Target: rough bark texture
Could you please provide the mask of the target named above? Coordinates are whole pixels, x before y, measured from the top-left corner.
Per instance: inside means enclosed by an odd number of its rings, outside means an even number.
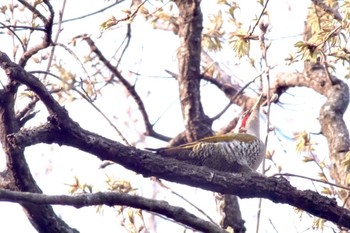
[[[304,73],[279,74],[274,89],[277,93],[281,90],[291,87],[298,86],[307,87],[326,97],[326,101],[320,110],[319,119],[322,133],[327,139],[329,151],[329,156],[332,163],[330,167],[330,175],[339,185],[348,186],[347,179],[346,179],[348,172],[342,162],[350,148],[349,132],[343,119],[343,116],[348,106],[349,100],[349,89],[348,85],[336,77],[330,75],[326,67],[325,67],[318,61],[314,63],[310,61],[304,61]],[[333,9],[326,5],[321,1],[312,1],[316,5],[312,8],[319,17],[326,12],[334,17],[337,21],[341,22],[341,16],[339,19],[336,7]],[[350,191],[340,190],[339,193],[340,198],[344,201],[344,206],[350,209],[349,192]],[[311,27],[308,23],[305,25],[304,36],[304,41],[307,42],[312,36],[311,31]]]
[[[50,114],[49,122],[35,129],[23,130],[11,134],[6,137],[7,143],[16,150],[39,143],[55,143],[74,147],[81,150],[95,155],[102,160],[111,160],[131,170],[144,175],[145,177],[154,176],[167,180],[226,194],[236,195],[242,198],[267,198],[274,202],[288,204],[308,212],[316,216],[333,222],[343,227],[350,228],[350,211],[345,208],[338,206],[335,200],[321,195],[316,192],[308,190],[301,191],[290,185],[288,181],[282,178],[274,177],[266,177],[256,173],[236,174],[220,172],[203,167],[194,166],[172,159],[163,158],[157,155],[134,148],[126,146],[83,129],[75,122],[70,119],[66,110],[58,104],[45,88],[43,84],[33,76],[27,73],[20,67],[11,62],[5,54],[0,53],[0,64],[10,79],[23,83],[35,92],[43,102]]]
[[[229,195],[225,194],[224,196],[223,194],[222,207],[222,212],[225,216],[222,218],[222,222],[219,224],[225,229],[229,228],[227,227],[231,227],[233,228],[235,233],[242,233],[246,232],[246,229],[244,225],[245,221],[242,218],[238,200],[238,197],[234,195]]]
[[[178,52],[178,63],[179,71],[178,78],[180,99],[184,122],[186,129],[186,137],[189,142],[208,136],[212,134],[211,127],[211,120],[204,114],[200,97],[200,66],[201,48],[202,18],[202,13],[200,7],[200,0],[187,0],[185,1],[176,1],[179,11],[179,30],[180,46]]]
[[[331,177],[340,185],[347,187],[349,184],[347,178],[350,171],[342,164],[345,158],[346,153],[350,150],[349,132],[343,119],[343,114],[344,114],[349,102],[349,88],[345,83],[339,82],[330,89],[326,91],[325,95],[327,100],[320,110],[320,115],[319,119],[323,135],[327,138],[329,150],[329,154],[332,165],[330,168]],[[339,190],[340,198],[345,202],[344,204],[349,210],[350,208],[349,191],[343,190]]]
[[[319,93],[327,98],[326,102],[321,108],[319,121],[320,121],[322,133],[328,141],[329,155],[333,165],[330,168],[331,176],[339,185],[347,186],[345,178],[349,171],[345,171],[345,166],[341,164],[350,148],[350,142],[348,130],[344,121],[343,116],[348,106],[349,100],[349,89],[347,84],[333,76],[332,78],[333,82],[332,84],[327,74],[324,70],[320,69],[312,72],[308,72],[308,76],[302,73],[282,73],[278,75],[272,91],[278,93],[280,89],[283,89],[291,87],[308,87]],[[340,193],[340,197],[345,201],[348,195],[348,191],[342,190]],[[350,209],[350,201],[344,204]]]
[[[33,55],[54,44],[52,40],[52,28],[54,20],[54,11],[49,0],[43,0],[45,13],[41,13],[36,4],[32,5],[25,0],[18,1],[42,22],[44,37],[36,46],[27,47],[23,45],[23,54],[17,65],[11,62],[6,55],[0,52],[0,65],[5,71],[9,79],[8,84],[2,86],[0,93],[0,140],[6,155],[8,169],[0,173],[0,187],[21,192],[42,193],[31,174],[24,156],[24,147],[40,143],[55,143],[74,147],[93,154],[103,160],[111,160],[145,176],[153,176],[222,193],[223,227],[233,226],[235,232],[245,232],[244,222],[241,217],[236,194],[242,198],[257,197],[267,198],[273,201],[289,204],[340,225],[349,228],[350,216],[349,211],[337,205],[334,200],[322,196],[312,191],[300,191],[294,188],[285,179],[269,178],[255,174],[235,175],[211,170],[204,167],[197,167],[168,158],[163,158],[131,147],[127,147],[80,128],[78,124],[70,119],[67,112],[59,105],[45,88],[34,76],[27,73],[22,69]],[[200,96],[200,79],[205,80],[216,86],[230,98],[236,95],[237,87],[226,85],[216,79],[200,73],[201,54],[205,55],[204,63],[212,64],[210,57],[201,50],[201,40],[203,23],[200,0],[175,0],[179,13],[178,22],[174,23],[174,32],[179,36],[180,42],[178,53],[179,74],[177,76],[182,111],[186,131],[173,140],[174,144],[189,142],[212,135],[211,126],[214,119],[209,119],[204,113]],[[304,73],[280,74],[271,92],[281,93],[288,88],[296,86],[308,87],[325,96],[327,100],[320,110],[320,121],[323,135],[327,138],[332,164],[330,169],[332,177],[341,185],[348,186],[349,172],[342,163],[350,147],[349,136],[343,117],[349,101],[349,90],[346,84],[334,77],[330,77],[322,66],[315,69],[314,64],[306,62]],[[20,82],[37,94],[46,106],[50,115],[46,124],[29,130],[20,129],[23,125],[14,113],[15,99]],[[32,203],[36,202],[25,201],[21,203],[34,227],[40,232],[76,232],[54,214],[49,202],[42,202],[40,206]],[[140,109],[148,134],[163,140],[170,139],[154,131],[142,102],[134,86],[127,81],[110,61],[105,57],[92,40],[87,37],[85,39],[92,51],[129,92]],[[204,232],[223,232],[213,224],[204,223],[194,216],[189,216],[180,209],[166,211],[166,207],[155,201],[153,205],[144,200],[144,208],[170,217]],[[331,8],[322,1],[313,0],[313,7],[317,7],[318,15],[329,14],[339,22],[343,20],[336,7]],[[344,190],[339,193],[346,206],[350,209],[349,192]],[[244,108],[249,104],[245,96],[231,100]],[[310,39],[311,31],[305,29],[305,40]],[[231,125],[221,131],[225,133],[232,129]],[[226,82],[231,78],[223,72]],[[132,200],[129,196],[125,204]],[[143,3],[135,2],[135,6]],[[129,202],[131,207],[135,202]]]
[[[315,80],[311,83],[303,82],[304,87],[310,87],[327,98],[319,113],[319,120],[321,127],[321,132],[327,139],[329,151],[329,156],[332,163],[330,167],[330,174],[337,184],[347,187],[349,186],[349,182],[348,175],[350,170],[346,170],[346,168],[342,162],[344,161],[346,154],[350,149],[350,144],[349,133],[343,118],[343,116],[349,104],[349,89],[348,85],[336,77],[330,75],[327,67],[324,67],[321,63],[320,65],[321,59],[319,56],[319,60],[315,63],[308,61],[304,62],[304,71],[306,80],[310,79]],[[323,1],[313,0],[313,8],[311,8],[309,14],[313,14],[317,15],[318,19],[322,21],[322,17],[333,17],[338,23],[342,23],[343,17],[338,13],[339,6],[337,2],[330,3],[326,3]],[[350,202],[349,198],[350,192],[342,189],[338,191],[340,199],[344,201],[344,205],[350,210]],[[307,22],[305,26],[304,35],[304,41],[308,41],[313,36],[310,22]],[[326,66],[328,61],[324,61]],[[315,82],[319,82],[318,86]]]
[[[201,41],[203,22],[201,9],[200,8],[200,0],[188,0],[184,1],[175,1],[179,9],[179,29],[180,47],[178,53],[178,61],[179,73],[178,78],[180,98],[184,122],[186,130],[185,132],[187,141],[190,142],[213,134],[211,127],[212,121],[204,113],[200,97],[200,84],[201,76],[200,72],[201,52]],[[241,218],[237,219],[224,220],[225,223],[229,222],[236,226],[237,226],[244,222]],[[229,198],[229,202],[236,200],[238,207],[238,203],[236,197],[229,197],[227,194],[224,199]],[[225,209],[230,212],[235,211],[239,212],[239,208],[237,209]],[[231,216],[241,216],[237,215],[224,214],[226,219]],[[244,228],[244,224],[238,228]]]
[[[11,80],[0,92],[0,138],[3,149],[6,155],[7,170],[2,173],[2,178],[8,177],[4,185],[0,183],[0,187],[7,187],[19,191],[37,193],[43,193],[37,185],[32,175],[25,159],[24,152],[25,147],[14,147],[8,143],[7,136],[8,135],[15,133],[19,131],[19,122],[14,111],[15,101],[15,97],[17,89],[17,83],[15,80]],[[61,219],[56,215],[50,205],[44,205],[40,206],[29,203],[22,203],[22,206],[29,220],[38,232],[77,232],[75,229],[71,228]],[[9,69],[5,69],[6,74],[10,75],[19,76],[23,75],[21,70],[15,68],[16,64],[7,63],[2,59],[0,59],[2,67],[6,67]],[[1,58],[4,58],[3,54],[1,54]],[[6,182],[11,181],[11,184]],[[16,73],[18,71],[21,73]]]
[[[82,194],[75,196],[62,195],[50,196],[41,194],[17,192],[5,190],[0,190],[0,200],[12,202],[17,202],[15,201],[34,203],[39,205],[46,204],[70,205],[79,208],[87,206],[106,205],[113,207],[117,205],[124,206],[128,206],[139,209],[146,210],[150,212],[154,212],[161,214],[178,222],[191,226],[195,229],[202,232],[219,233],[229,233],[212,222],[203,220],[188,212],[183,208],[169,205],[168,202],[151,199],[125,193],[112,192],[96,193],[93,194],[89,193]]]
[[[276,203],[285,203],[301,209],[317,216],[333,222],[341,226],[350,228],[350,211],[342,207],[338,206],[335,200],[321,195],[319,193],[309,190],[301,191],[290,185],[288,181],[283,178],[273,177],[266,177],[256,173],[237,174],[220,172],[203,167],[195,166],[172,159],[166,159],[154,154],[131,147],[128,147],[116,142],[80,128],[79,125],[70,120],[67,115],[64,122],[51,119],[51,122],[31,132],[29,137],[20,134],[29,135],[25,132],[9,136],[9,141],[15,145],[27,146],[41,142],[50,143],[55,142],[61,145],[71,146],[95,155],[102,160],[110,160],[138,173],[142,174],[146,177],[155,176],[163,179],[226,194],[231,194],[236,195],[242,198],[266,198]]]

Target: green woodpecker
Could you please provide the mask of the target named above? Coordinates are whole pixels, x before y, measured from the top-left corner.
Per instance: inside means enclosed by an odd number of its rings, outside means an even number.
[[[258,168],[265,155],[265,145],[259,137],[260,133],[259,112],[261,97],[260,97],[256,104],[249,110],[244,113],[238,123],[238,133],[234,133],[225,135],[208,137],[189,143],[174,147],[168,147],[156,149],[150,149],[163,156],[185,161],[194,165],[205,166],[220,171],[237,173],[242,172],[249,172]]]

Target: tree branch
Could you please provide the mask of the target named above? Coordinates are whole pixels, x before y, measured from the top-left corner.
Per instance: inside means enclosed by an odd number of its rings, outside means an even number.
[[[13,79],[26,85],[36,93],[45,105],[51,115],[49,119],[50,122],[49,127],[44,127],[34,133],[51,135],[48,137],[41,137],[41,143],[55,143],[74,147],[81,150],[95,155],[102,160],[111,160],[131,170],[144,175],[145,177],[154,176],[171,181],[226,194],[231,194],[236,195],[242,198],[266,198],[274,202],[288,204],[308,212],[318,217],[323,218],[346,228],[350,228],[350,211],[342,207],[338,206],[335,200],[330,198],[325,197],[316,192],[308,190],[301,191],[290,185],[288,181],[282,178],[272,177],[265,177],[256,173],[236,174],[220,172],[204,167],[195,166],[169,158],[163,158],[159,155],[126,146],[83,129],[75,122],[70,119],[66,111],[52,97],[41,82],[33,76],[27,73],[19,66],[12,63],[8,63],[8,57],[0,52],[0,65],[5,71],[9,78]],[[7,137],[13,148],[23,148],[29,144],[26,140],[36,135],[17,137],[22,133],[14,133]]]
[[[10,79],[7,85],[3,87],[0,91],[0,139],[6,158],[7,170],[1,173],[1,180],[4,179],[4,186],[15,189],[15,190],[40,193],[42,192],[36,183],[31,173],[25,158],[24,151],[25,147],[12,147],[7,139],[7,135],[18,132],[20,128],[20,121],[17,119],[14,111],[15,99],[17,92],[18,84],[17,86],[18,80]],[[44,205],[39,208],[35,205],[28,203],[23,203],[22,205],[29,220],[37,231],[42,232],[50,232],[54,233],[63,232],[78,232],[73,228],[69,227],[65,222],[56,215],[50,205]],[[13,63],[8,63],[9,59],[6,54],[0,53],[0,65],[5,71],[7,75],[19,75],[17,76],[29,75],[20,66]],[[42,93],[45,93],[53,99],[45,89]],[[41,84],[40,91],[43,86],[37,79],[35,80]]]
[[[331,7],[324,3],[324,1],[320,0],[312,0],[312,3],[317,6],[321,8],[324,11],[334,17],[337,21],[341,22],[343,18],[340,13],[339,13],[337,9]]]
[[[244,233],[246,232],[246,228],[244,225],[245,221],[242,218],[239,204],[237,196],[233,195],[229,195],[225,194],[226,195],[221,195],[220,205],[219,203],[220,212],[224,215],[221,220],[220,225],[224,227],[224,228],[231,227],[233,228],[235,233]]]
[[[51,38],[52,34],[52,29],[54,17],[55,12],[54,11],[51,4],[48,0],[43,1],[47,6],[49,10],[50,14],[48,18],[45,18],[35,7],[31,6],[28,2],[23,0],[19,0],[19,2],[25,6],[28,9],[35,15],[39,15],[37,16],[43,21],[44,25],[44,40],[40,43],[28,50],[24,52],[20,60],[19,61],[19,65],[23,67],[25,67],[26,63],[27,63],[28,59],[41,50],[48,47],[51,43],[52,42]]]
[[[145,126],[147,135],[157,138],[164,141],[169,141],[170,139],[171,138],[165,136],[158,133],[153,129],[153,125],[150,123],[148,115],[142,100],[140,96],[138,94],[135,89],[135,86],[131,85],[122,75],[118,70],[117,68],[113,66],[97,47],[94,42],[91,38],[85,35],[83,38],[86,41],[90,48],[92,52],[94,52],[97,56],[115,77],[119,78],[118,79],[127,90],[129,93],[134,99],[141,113]]]
[[[272,92],[279,92],[280,88],[284,90],[290,87],[307,87],[312,89],[318,93],[325,96],[327,100],[321,108],[319,121],[320,121],[322,133],[328,141],[329,155],[333,165],[329,167],[331,176],[339,185],[347,186],[346,176],[348,172],[342,162],[350,148],[350,142],[348,129],[343,119],[343,115],[348,107],[349,101],[349,88],[347,84],[335,77],[331,80],[335,80],[334,85],[329,81],[328,76],[324,70],[322,69],[309,73],[307,77],[301,73],[281,73],[277,75],[277,79],[272,88]],[[340,197],[345,201],[349,192],[344,190],[340,192]],[[346,202],[346,206],[350,209],[350,202]]]
[[[179,73],[178,78],[179,88],[179,92],[184,123],[186,130],[186,139],[190,142],[207,136],[212,135],[211,124],[212,126],[212,121],[204,113],[200,97],[200,68],[201,48],[202,16],[199,0],[183,1],[179,0],[175,2],[179,10],[179,29],[180,47],[178,50],[178,65]]]
[[[236,174],[220,172],[204,167],[195,166],[169,158],[163,158],[159,155],[136,149],[132,147],[128,147],[121,144],[82,129],[76,125],[68,129],[59,129],[55,126],[43,127],[26,137],[20,134],[12,134],[9,138],[9,142],[15,146],[28,146],[38,135],[42,135],[36,142],[50,143],[54,142],[63,145],[71,146],[95,155],[102,160],[111,160],[129,169],[142,174],[146,177],[154,176],[171,181],[226,194],[231,194],[239,196],[241,198],[266,198],[276,203],[283,203],[288,204],[330,221],[344,227],[350,228],[350,211],[337,205],[336,200],[325,197],[316,192],[308,190],[301,191],[290,185],[288,181],[283,178],[271,177],[266,177],[256,173]],[[51,135],[47,138],[43,135]]]
[[[88,206],[105,205],[112,207],[116,205],[128,206],[133,208],[137,208],[163,215],[196,230],[204,232],[214,232],[223,233],[227,232],[211,222],[206,221],[188,212],[183,208],[169,205],[169,202],[150,199],[124,193],[106,192],[102,193],[102,192],[91,194],[87,194],[85,193],[74,196],[62,195],[46,195],[33,193],[9,191],[0,189],[0,200],[3,201],[18,203],[29,203],[39,205],[66,205],[73,206],[77,208],[80,208]]]

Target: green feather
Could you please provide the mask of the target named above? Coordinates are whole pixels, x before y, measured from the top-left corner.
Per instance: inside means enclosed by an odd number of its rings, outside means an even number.
[[[156,149],[156,151],[161,152],[172,152],[182,150],[192,150],[199,143],[210,143],[227,142],[234,141],[234,140],[246,142],[250,142],[257,139],[255,136],[249,134],[241,133],[240,134],[222,135],[218,136],[214,136],[203,138],[199,140],[189,143],[174,147],[168,147]]]

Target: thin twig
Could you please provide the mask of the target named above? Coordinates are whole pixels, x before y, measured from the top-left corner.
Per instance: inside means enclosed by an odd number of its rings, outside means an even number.
[[[271,219],[269,219],[269,221],[271,225],[276,232],[277,233],[279,232],[277,230]]]
[[[30,114],[33,111],[36,104],[39,100],[39,99],[35,94],[31,99],[31,101],[21,110],[16,113],[16,117],[19,121],[23,118]]]
[[[214,220],[201,209],[195,205],[183,196],[178,193],[174,191],[168,186],[165,185],[161,180],[157,178],[153,178],[152,180],[156,182],[158,184],[163,188],[164,188],[169,191],[174,195],[185,201],[187,203],[193,207],[207,218],[212,223],[217,225]]]
[[[17,31],[22,30],[23,30],[40,31],[45,32],[45,29],[41,26],[32,27],[32,26],[15,25],[6,25],[2,23],[0,23],[4,26],[0,27],[1,28],[12,28]],[[2,34],[4,33],[0,33],[1,34]]]
[[[250,85],[255,82],[256,79],[260,77],[261,77],[261,75],[265,72],[263,72],[257,76],[249,82],[244,85],[230,100],[230,101],[226,107],[220,112],[215,116],[210,119],[213,121],[214,121],[221,117],[228,109],[234,102],[239,95]]]
[[[21,67],[25,67],[26,64],[30,57],[37,53],[41,50],[46,48],[51,44],[52,40],[52,30],[54,15],[54,11],[51,4],[48,0],[43,0],[44,4],[45,3],[49,10],[50,14],[47,18],[40,13],[37,9],[32,6],[27,2],[23,0],[19,0],[20,4],[21,3],[34,14],[38,15],[39,18],[43,21],[44,25],[45,32],[43,40],[38,44],[30,49],[24,52],[18,63]]]
[[[90,97],[83,93],[73,86],[72,89],[75,91],[92,106],[111,126],[118,134],[119,137],[123,140],[126,145],[130,146],[130,144],[119,130],[107,116],[91,101]],[[66,84],[69,84],[64,80],[62,79],[58,76],[54,74],[43,71],[32,71],[28,73],[34,74],[32,73],[45,73],[54,77],[58,79]]]
[[[62,8],[59,12],[58,26],[56,35],[53,41],[54,44],[56,44],[58,40],[59,36],[61,32],[62,21],[65,8],[66,2],[66,0],[64,0],[62,6]],[[50,70],[54,56],[55,51],[55,47],[54,45],[51,49],[50,57],[49,57],[47,65],[46,72],[50,72]],[[43,80],[46,80],[47,74],[45,74],[43,78]]]
[[[321,175],[325,178],[326,181],[328,181],[328,179],[323,167],[322,166],[318,160],[317,156],[311,151],[310,152],[310,153],[313,158],[313,162],[315,162],[317,166],[320,170],[321,171]],[[333,188],[333,186],[331,186],[332,191],[334,191]]]
[[[91,38],[85,35],[84,34],[81,38],[87,42],[92,52],[96,54],[97,56],[115,77],[119,78],[118,79],[126,89],[133,98],[136,103],[138,106],[145,124],[146,132],[148,135],[157,138],[161,140],[166,140],[169,138],[154,131],[152,124],[151,124],[143,102],[141,98],[135,89],[135,86],[131,85],[122,75],[116,68],[116,67],[111,64],[97,47],[94,42]]]
[[[267,117],[267,125],[265,141],[265,148],[267,148],[268,141],[270,129],[270,111],[271,103],[270,98],[271,100],[270,91],[270,69],[267,57],[267,52],[269,47],[270,46],[266,45],[265,38],[266,33],[269,25],[262,22],[260,22],[262,16],[265,12],[265,10],[268,4],[269,0],[267,0],[258,20],[256,24],[253,29],[260,23],[260,28],[261,32],[259,40],[260,40],[260,45],[262,52],[262,61],[265,68],[267,84]],[[261,198],[259,199],[257,217],[256,229],[256,233],[258,233],[259,232],[260,224],[262,209],[262,203],[263,199]],[[265,168],[266,162],[265,155],[262,162],[262,172],[264,175],[266,171]],[[263,84],[261,80],[261,82],[261,92],[263,88],[262,84]]]
[[[16,34],[15,30],[13,30],[11,25],[8,26],[4,24],[1,22],[0,21],[0,25],[3,25],[3,28],[5,28],[11,32],[13,36],[14,35],[15,36],[21,45],[21,46],[24,52],[25,50],[26,52],[26,47],[20,37]]]
[[[283,176],[281,177],[285,176],[294,177],[305,179],[309,179],[308,180],[312,181],[329,185],[346,190],[350,191],[350,188],[348,187],[343,186],[330,182],[317,179],[301,175],[294,174],[288,173],[277,173],[273,175],[273,177],[278,176]]]
[[[121,44],[122,45],[126,40],[126,43],[124,47],[125,48],[123,48],[117,63],[116,68],[117,69],[126,51],[129,46],[131,39],[131,26],[129,23],[127,26],[127,32],[125,37]],[[117,51],[118,52],[119,48]]]
[[[125,0],[120,0],[122,1],[116,1],[110,5],[107,6],[103,8],[88,14],[80,16],[73,18],[67,19],[62,21],[62,23],[65,23],[78,20],[92,16],[96,14],[102,13],[106,10],[107,10],[120,3],[124,1]]]
[[[81,68],[85,74],[87,78],[89,85],[90,83],[93,90],[93,93],[95,93],[97,92],[95,86],[92,81],[91,78],[91,76],[86,69],[83,63],[75,53],[73,50],[72,50],[67,46],[63,44],[59,43],[55,43],[54,46],[59,46],[66,50],[70,55],[72,55],[79,64]],[[81,79],[83,78],[80,78],[80,86],[81,90],[85,93],[86,97],[88,97],[89,101],[93,101],[92,102],[97,98],[94,96],[90,96],[84,88],[83,83],[85,82]]]
[[[262,17],[265,13],[265,11],[269,2],[269,0],[267,0],[257,20],[251,31],[252,32],[250,32],[248,37],[251,37],[253,35],[254,31],[259,24]]]
[[[40,18],[43,22],[44,24],[48,24],[48,21],[46,17],[39,11],[28,2],[24,0],[17,0],[23,5],[35,15]]]

